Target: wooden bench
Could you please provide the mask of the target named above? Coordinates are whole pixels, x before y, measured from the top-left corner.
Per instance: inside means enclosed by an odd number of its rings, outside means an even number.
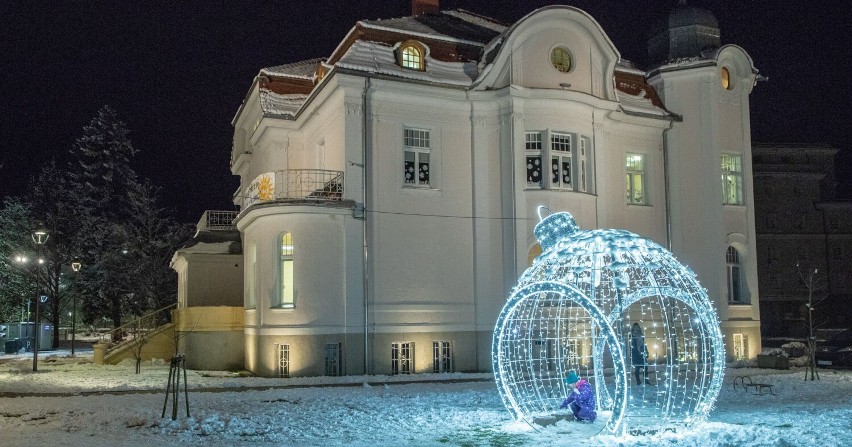
[[[755,389],[755,394],[762,395],[764,390],[768,390],[769,394],[775,395],[772,388],[774,385],[765,383],[759,383],[753,382],[749,375],[743,375],[741,376],[735,376],[733,382],[733,387],[736,391],[738,383],[746,392],[750,386]]]

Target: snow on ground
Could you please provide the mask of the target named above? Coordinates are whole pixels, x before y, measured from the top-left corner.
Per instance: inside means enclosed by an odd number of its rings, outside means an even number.
[[[41,355],[38,372],[33,374],[31,356],[0,356],[0,446],[47,446],[70,445],[105,446],[154,446],[179,445],[230,446],[253,445],[300,446],[542,446],[564,445],[641,446],[845,446],[852,440],[852,371],[820,370],[820,382],[804,382],[804,370],[778,371],[749,368],[729,369],[719,400],[707,423],[692,431],[639,436],[599,436],[591,440],[580,439],[581,424],[564,421],[549,427],[536,429],[510,419],[489,374],[469,374],[287,379],[240,377],[225,373],[187,371],[191,417],[185,417],[184,395],[180,396],[177,420],[171,420],[172,400],[168,401],[166,418],[162,418],[169,367],[161,362],[144,362],[141,375],[135,375],[132,362],[114,366],[94,366],[86,356],[74,358]],[[730,383],[735,375],[749,375],[756,381],[774,384],[774,395],[734,390]]]

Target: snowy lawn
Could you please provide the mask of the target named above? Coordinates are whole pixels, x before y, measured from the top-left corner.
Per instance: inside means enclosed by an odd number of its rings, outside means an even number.
[[[40,357],[39,372],[31,372],[32,358],[0,359],[0,446],[38,446],[81,445],[91,446],[242,445],[315,446],[539,446],[565,445],[642,446],[849,446],[852,439],[852,371],[820,370],[822,381],[805,383],[802,370],[782,371],[751,369],[728,369],[724,387],[708,422],[692,432],[620,437],[600,436],[591,440],[578,439],[579,424],[564,421],[550,427],[536,429],[510,419],[488,374],[419,375],[402,378],[381,376],[360,377],[293,379],[242,378],[223,373],[187,371],[191,417],[186,418],[182,394],[177,421],[171,421],[171,400],[165,418],[161,418],[169,366],[160,362],[144,363],[142,374],[134,375],[132,362],[115,366],[93,366],[84,358]],[[759,382],[774,384],[774,395],[735,391],[730,384],[733,376],[747,374]],[[466,382],[404,383],[400,380],[430,380],[449,379]]]

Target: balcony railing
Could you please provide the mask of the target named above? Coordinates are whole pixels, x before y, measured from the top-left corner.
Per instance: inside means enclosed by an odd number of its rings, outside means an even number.
[[[291,169],[270,172],[259,175],[251,184],[244,195],[244,209],[258,203],[273,201],[284,202],[340,202],[343,198],[344,186],[343,171],[308,169]]]
[[[231,231],[236,230],[234,223],[235,219],[237,218],[238,212],[232,211],[206,210],[202,215],[196,226],[198,232],[203,231]]]

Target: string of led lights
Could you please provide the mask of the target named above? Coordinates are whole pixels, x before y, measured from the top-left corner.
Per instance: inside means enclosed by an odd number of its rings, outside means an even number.
[[[721,388],[724,371],[724,346],[717,316],[705,289],[701,287],[694,273],[658,244],[623,230],[580,230],[571,214],[562,212],[542,218],[534,230],[543,252],[522,275],[498,318],[492,345],[492,358],[498,390],[505,405],[516,419],[535,424],[537,419],[558,413],[559,404],[569,391],[561,378],[573,369],[594,384],[601,427],[615,434],[618,430],[691,426],[706,419]]]

